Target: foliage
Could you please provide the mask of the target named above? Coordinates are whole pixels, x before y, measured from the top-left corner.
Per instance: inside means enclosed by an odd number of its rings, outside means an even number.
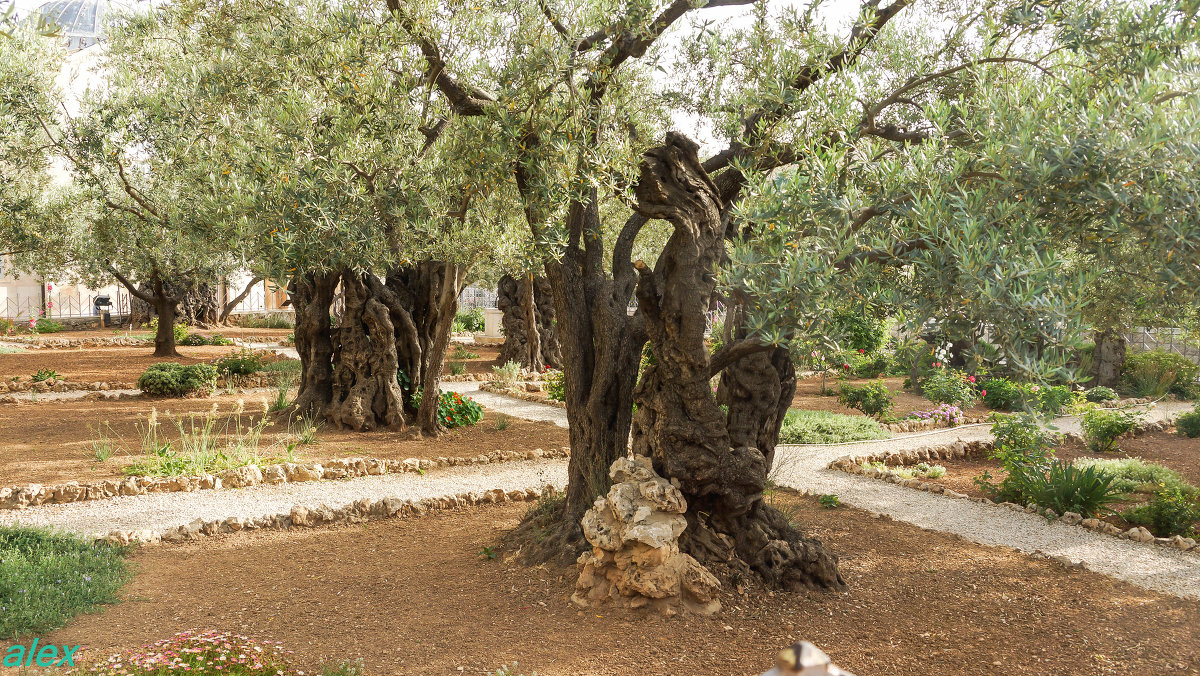
[[[290,405],[290,390],[296,381],[296,376],[290,373],[284,373],[275,379],[275,395],[271,400],[268,407],[268,412],[278,412],[287,409]]]
[[[302,673],[289,664],[293,652],[284,650],[280,644],[269,641],[258,642],[244,636],[210,630],[201,632],[186,631],[128,653],[112,655],[107,659],[88,666],[81,673],[87,676],[160,676],[167,674],[187,673],[208,676],[223,674],[231,676],[296,676]]]
[[[1099,453],[1115,450],[1117,438],[1135,429],[1138,423],[1138,418],[1134,413],[1123,410],[1114,410],[1094,409],[1084,414],[1081,423],[1088,446],[1092,450]]]
[[[996,377],[984,381],[981,385],[982,398],[985,405],[991,409],[1003,411],[1017,411],[1024,410],[1026,393],[1020,385],[1002,377]]]
[[[219,333],[213,333],[208,337],[207,342],[208,345],[217,346],[227,346],[235,344],[232,340]]]
[[[847,308],[834,313],[829,330],[830,334],[838,338],[840,343],[850,351],[862,354],[873,354],[880,350],[887,341],[887,334],[885,324],[881,321],[870,316],[862,309],[853,309]]]
[[[484,329],[484,314],[481,308],[476,307],[469,310],[458,312],[454,320],[453,327],[453,331],[459,333],[466,332],[473,333],[482,332]]]
[[[1050,385],[1041,387],[1037,394],[1037,407],[1039,411],[1046,414],[1055,415],[1059,414],[1067,404],[1072,401],[1073,396],[1069,388],[1063,385]]]
[[[172,325],[172,330],[175,342],[179,344],[189,345],[188,339],[189,335],[189,328],[185,323],[177,322]],[[147,327],[152,333],[157,332],[159,324],[159,320],[156,316],[147,323]],[[199,338],[201,342],[195,344],[200,346],[207,343],[201,335]]]
[[[559,370],[551,370],[546,375],[544,382],[545,389],[550,399],[558,401],[565,401],[565,371]]]
[[[1048,472],[1053,455],[1050,446],[1055,440],[1055,436],[1041,427],[1030,413],[998,417],[992,426],[991,431],[995,439],[991,458],[999,461],[1007,474],[1000,484],[994,484],[988,471],[974,479],[974,483],[1000,501],[1027,502],[1025,476],[1044,475]]]
[[[840,498],[835,494],[824,494],[819,497],[819,501],[822,507],[829,509],[840,507]]]
[[[228,376],[237,376],[242,377],[250,375],[263,369],[264,363],[262,356],[249,348],[242,349],[214,361],[213,365],[220,374]]]
[[[61,332],[64,328],[61,323],[46,317],[40,317],[31,327],[31,332],[38,334],[48,334]]]
[[[482,418],[482,408],[471,398],[462,396],[456,392],[442,392],[439,397],[437,413],[439,422],[448,428],[453,428],[477,424]]]
[[[60,379],[59,374],[54,370],[46,368],[40,368],[36,373],[31,376],[31,380],[34,382],[41,382]]]
[[[1155,492],[1149,503],[1135,507],[1122,513],[1122,517],[1130,523],[1148,527],[1157,537],[1192,536],[1196,534],[1197,522],[1200,522],[1200,499],[1194,489],[1189,492],[1177,486],[1164,486]]]
[[[456,360],[470,360],[479,358],[479,354],[468,349],[461,343],[455,343],[453,352],[449,358]]]
[[[784,419],[780,433],[779,442],[785,444],[826,444],[887,438],[889,434],[880,428],[879,424],[870,418],[856,415],[845,415],[820,411],[789,409]]]
[[[448,366],[450,375],[463,375],[466,371],[466,365],[461,361],[449,361]]]
[[[985,405],[996,410],[1007,411],[1024,411],[1057,414],[1072,400],[1072,393],[1068,387],[1061,385],[1051,385],[1043,386],[1031,383],[1015,383],[1006,378],[997,377],[988,379],[980,385]]]
[[[1079,468],[1095,467],[1098,471],[1114,477],[1114,486],[1125,493],[1152,493],[1162,487],[1176,488],[1192,495],[1198,495],[1198,489],[1189,483],[1176,471],[1160,464],[1145,462],[1139,458],[1102,459],[1096,458],[1077,458],[1073,464]]]
[[[191,475],[218,472],[251,464],[262,465],[291,460],[290,448],[271,446],[265,452],[260,448],[264,431],[272,421],[264,414],[256,421],[251,417],[243,421],[244,405],[239,399],[237,408],[222,417],[215,407],[207,413],[181,415],[172,421],[176,434],[164,433],[156,410],[152,410],[146,420],[135,425],[138,430],[141,448],[141,457],[123,469],[126,475],[168,476]]]
[[[510,361],[501,366],[493,366],[493,373],[489,381],[494,386],[500,389],[510,389],[516,386],[518,380],[522,373],[522,368],[520,364],[514,361]]]
[[[868,415],[877,416],[885,416],[892,411],[895,394],[890,391],[882,380],[876,380],[858,387],[845,382],[839,383],[839,400],[843,405],[860,410]]]
[[[86,542],[74,535],[27,527],[0,525],[0,610],[0,640],[43,633],[63,626],[75,615],[90,611],[100,605],[117,602],[119,590],[131,576],[123,559],[124,549]]]
[[[1153,350],[1144,352],[1129,354],[1126,359],[1125,366],[1122,376],[1125,384],[1136,397],[1159,397],[1167,393],[1184,394],[1188,393],[1189,387],[1200,374],[1200,365],[1176,353],[1163,350]]]
[[[905,418],[920,420],[932,420],[946,426],[955,426],[963,423],[964,419],[964,413],[959,407],[948,404],[941,404],[938,408],[926,411],[912,411]]]
[[[1118,397],[1117,393],[1113,389],[1102,386],[1099,386],[1088,389],[1085,394],[1085,397],[1088,402],[1099,403],[1103,403],[1111,401],[1115,401]]]
[[[1190,438],[1195,438],[1200,436],[1200,405],[1193,410],[1182,414],[1177,417],[1175,421],[1177,430],[1180,434]]]
[[[236,324],[241,327],[247,328],[266,329],[276,329],[293,328],[295,325],[294,316],[290,313],[283,313],[274,312],[261,315],[247,315],[241,316],[235,319]]]
[[[1124,499],[1124,495],[1114,484],[1114,477],[1099,471],[1094,467],[1081,468],[1059,460],[1054,460],[1045,472],[1029,467],[1022,467],[1012,480],[1023,501],[1052,509],[1060,514],[1067,512],[1075,512],[1087,518],[1112,512],[1111,505]]]
[[[893,471],[902,478],[909,479],[917,477],[935,479],[940,478],[945,475],[946,471],[945,467],[941,465],[933,465],[923,462],[911,467],[904,467],[888,468],[885,463],[876,461],[877,462],[863,463],[862,467],[865,469],[875,469],[881,471]]]
[[[205,394],[211,393],[216,387],[217,369],[208,364],[194,364],[185,366],[174,362],[165,362],[152,365],[146,369],[137,381],[138,388],[149,394],[164,396],[183,396],[194,393]]]
[[[201,346],[208,345],[209,343],[208,339],[203,335],[196,333],[188,333],[182,340],[178,341],[178,344],[189,346]]]
[[[936,370],[923,381],[921,388],[922,394],[932,402],[949,404],[963,408],[968,408],[973,404],[977,396],[972,377],[959,370],[942,368]]]
[[[495,429],[498,431],[503,431],[508,428],[511,422],[511,416],[504,413],[498,413],[495,417]]]

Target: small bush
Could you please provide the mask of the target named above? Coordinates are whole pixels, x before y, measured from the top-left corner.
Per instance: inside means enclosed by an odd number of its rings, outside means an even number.
[[[937,369],[922,384],[922,393],[926,398],[935,403],[944,403],[964,408],[970,407],[976,399],[976,393],[973,383],[969,380],[969,376],[961,371],[953,369]]]
[[[840,498],[835,494],[824,494],[819,497],[819,501],[822,507],[829,509],[837,508],[840,504]]]
[[[214,366],[220,374],[228,376],[247,376],[261,370],[264,365],[262,356],[249,349],[244,348],[215,361]]]
[[[1129,355],[1126,360],[1122,380],[1134,395],[1142,397],[1159,397],[1169,392],[1186,395],[1190,390],[1190,386],[1200,373],[1200,365],[1178,354],[1162,350],[1153,350]]]
[[[516,383],[522,372],[521,365],[514,361],[510,361],[501,366],[493,366],[493,374],[489,382],[494,386],[500,389],[510,389],[515,387]]]
[[[1018,411],[1025,409],[1025,393],[1020,385],[1005,378],[991,378],[981,384],[984,404],[991,409],[1003,411]]]
[[[558,370],[548,372],[545,379],[545,389],[550,399],[558,401],[565,401],[565,371]]]
[[[1127,493],[1153,493],[1164,486],[1178,488],[1193,495],[1198,493],[1197,488],[1188,483],[1178,472],[1160,464],[1148,463],[1138,458],[1103,459],[1094,458],[1077,458],[1073,464],[1080,468],[1095,467],[1099,471],[1114,477],[1114,486]]]
[[[964,416],[963,412],[959,407],[947,404],[942,404],[936,409],[925,411],[913,411],[908,414],[907,419],[922,420],[931,420],[947,426],[955,426],[961,424],[964,420]]]
[[[455,376],[464,374],[467,371],[464,363],[460,361],[449,361],[448,366],[449,374]]]
[[[863,416],[838,414],[820,411],[811,411],[791,409],[786,413],[780,434],[780,443],[789,444],[821,444],[880,439],[889,437],[876,421]]]
[[[885,415],[891,412],[895,395],[890,391],[882,381],[878,380],[857,387],[844,382],[839,385],[839,401],[848,407],[860,410],[869,415],[876,416]]]
[[[182,396],[193,393],[211,393],[216,387],[217,370],[210,364],[196,364],[185,366],[172,361],[151,365],[139,378],[137,383],[139,388],[148,394],[164,396]]]
[[[61,323],[45,317],[40,317],[31,328],[31,332],[39,334],[47,334],[61,332],[64,327]]]
[[[991,474],[987,472],[973,480],[975,484],[999,501],[1028,503],[1026,477],[1039,474],[1044,475],[1049,469],[1053,454],[1050,448],[1056,439],[1054,435],[1042,429],[1030,413],[998,417],[991,429],[996,441],[991,457],[1001,463],[1008,475],[998,484],[991,483]]]
[[[1072,401],[1072,394],[1067,386],[1044,386],[1028,383],[1016,383],[1004,378],[990,378],[982,383],[980,387],[984,404],[990,408],[1003,411],[1025,411],[1057,414]]]
[[[472,399],[468,397],[463,397],[457,392],[441,392],[438,401],[438,419],[447,429],[476,424],[482,419],[482,408]]]
[[[208,337],[207,342],[209,345],[216,346],[228,346],[234,344],[234,341],[218,333],[215,333]]]
[[[1200,405],[1192,411],[1182,414],[1176,419],[1176,428],[1179,433],[1189,438],[1195,438],[1200,436]]]
[[[40,368],[36,373],[31,376],[32,382],[41,382],[60,379],[59,375],[55,370],[44,368]]]
[[[484,331],[484,315],[481,308],[473,308],[467,311],[457,313],[453,323],[452,330],[459,333],[466,332],[474,333]]]
[[[194,333],[188,333],[179,343],[186,346],[203,346],[211,344],[203,335]]]
[[[271,313],[263,316],[257,316],[251,315],[243,316],[236,320],[237,324],[242,327],[249,328],[266,328],[271,329],[294,328],[294,319],[291,314],[277,313]]]
[[[74,536],[41,529],[0,525],[0,615],[0,639],[46,632],[63,626],[75,615],[90,611],[99,605],[118,602],[117,592],[130,577],[123,559],[124,549],[88,543]]]
[[[456,343],[454,350],[450,357],[452,359],[461,361],[475,359],[479,358],[479,354],[466,348],[460,343]]]
[[[1035,471],[1023,471],[1016,480],[1026,503],[1030,502],[1053,509],[1060,514],[1070,511],[1080,514],[1086,518],[1113,512],[1109,506],[1125,498],[1124,494],[1113,485],[1114,477],[1098,471],[1095,467],[1080,468],[1056,459],[1045,472]]]
[[[1127,510],[1121,516],[1130,523],[1147,527],[1158,537],[1190,536],[1196,533],[1196,526],[1200,519],[1200,503],[1197,499],[1195,491],[1190,493],[1177,486],[1168,487],[1164,486],[1156,492],[1149,503]]]
[[[1093,403],[1103,403],[1111,401],[1115,401],[1118,397],[1117,393],[1113,389],[1102,386],[1097,386],[1086,391],[1085,396],[1086,400]]]
[[[1037,407],[1040,412],[1055,415],[1059,414],[1066,405],[1072,401],[1072,393],[1068,387],[1060,385],[1042,387],[1036,392],[1037,396]]]
[[[1113,451],[1116,447],[1116,441],[1118,437],[1133,430],[1137,426],[1138,418],[1132,413],[1121,410],[1110,410],[1094,409],[1084,414],[1081,424],[1088,447],[1092,450],[1099,453]]]

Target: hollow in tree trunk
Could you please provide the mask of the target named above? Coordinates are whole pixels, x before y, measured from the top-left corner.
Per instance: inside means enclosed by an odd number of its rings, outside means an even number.
[[[391,427],[404,427],[403,395],[397,381],[398,367],[394,326],[387,307],[369,290],[369,273],[346,273],[341,276],[345,306],[339,326],[331,332],[333,346],[332,363],[333,367],[331,400],[324,408],[325,418],[339,427],[362,431]]]
[[[505,274],[500,280],[497,289],[497,308],[501,311],[505,341],[496,362],[500,365],[514,360],[526,370],[538,372],[548,366],[552,368],[562,368],[562,352],[559,340],[554,295],[548,278],[529,274],[518,279]]]
[[[341,275],[336,272],[326,273],[308,273],[294,277],[289,284],[289,292],[295,313],[295,346],[301,362],[301,375],[297,397],[290,410],[298,415],[311,416],[320,415],[332,399],[333,368],[332,363],[334,349],[331,333],[332,328],[330,312],[335,290]]]
[[[706,315],[715,287],[715,271],[724,254],[723,204],[717,188],[699,162],[696,143],[671,132],[663,146],[644,154],[636,190],[638,212],[646,217],[667,220],[675,229],[652,271],[639,262],[637,296],[654,357],[634,391],[637,408],[632,427],[632,452],[652,458],[657,473],[678,483],[688,503],[688,528],[681,538],[681,548],[707,566],[754,572],[769,585],[790,589],[806,586],[839,588],[845,585],[837,569],[837,559],[817,541],[803,537],[783,516],[764,502],[763,492],[784,412],[795,386],[794,373],[783,349],[763,347],[732,361],[723,378],[724,399],[731,404],[729,415],[722,412],[709,382],[722,366],[712,362],[705,340]],[[731,354],[741,346],[726,346]]]

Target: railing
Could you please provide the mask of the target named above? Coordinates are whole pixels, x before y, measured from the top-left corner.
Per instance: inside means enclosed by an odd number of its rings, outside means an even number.
[[[41,296],[19,295],[6,297],[0,304],[0,317],[16,321],[39,317],[44,315],[55,319],[99,316],[93,302],[98,295],[108,295],[112,304],[107,309],[111,315],[128,315],[130,307],[130,297],[127,291],[119,290],[111,294],[98,294],[75,292],[50,293],[46,298],[46,305],[43,309]]]
[[[470,286],[463,289],[459,297],[459,309],[471,309],[475,308],[492,309],[497,308],[497,293],[493,290]]]
[[[1162,350],[1178,354],[1200,364],[1200,347],[1192,336],[1187,331],[1177,328],[1158,328],[1152,329],[1139,326],[1125,336],[1128,348],[1133,351],[1140,352],[1155,350]]]

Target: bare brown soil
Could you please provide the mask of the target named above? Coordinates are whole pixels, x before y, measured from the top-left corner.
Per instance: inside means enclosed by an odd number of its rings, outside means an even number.
[[[507,505],[322,530],[229,535],[186,545],[147,547],[131,557],[137,574],[119,605],[79,618],[42,641],[85,645],[87,654],[99,657],[189,629],[221,629],[284,643],[306,667],[362,657],[368,674],[483,674],[519,660],[518,672],[555,676],[758,674],[768,668],[776,651],[798,638],[815,642],[844,668],[859,674],[1069,674],[1198,673],[1200,648],[1195,640],[1200,604],[1151,592],[1081,569],[1069,569],[1004,548],[985,547],[849,508],[821,509],[815,498],[786,494],[778,499],[795,509],[795,520],[841,555],[841,568],[850,586],[845,592],[723,594],[724,611],[712,617],[679,616],[671,618],[617,609],[576,610],[568,601],[576,574],[575,568],[528,568],[480,554],[516,525],[525,506]]]
[[[825,390],[826,394],[822,394],[822,378],[818,376],[797,381],[797,387],[791,407],[805,410],[826,411],[849,415],[865,415],[860,411],[842,405],[837,398],[839,379],[831,372],[825,381]],[[926,411],[935,409],[940,406],[923,397],[903,388],[904,377],[889,377],[881,379],[895,396],[892,414],[901,418],[914,411]],[[991,412],[987,408],[977,405],[965,411],[968,416],[984,416]],[[859,386],[877,380],[849,377],[844,380],[850,385]]]
[[[491,374],[499,354],[499,346],[462,345],[462,349],[480,356],[472,359],[459,359],[455,358],[458,343],[453,343],[446,356],[446,362],[443,368],[443,374],[449,375],[451,371],[451,364],[455,362],[463,364],[466,373],[481,374]]]
[[[215,404],[224,419],[243,401],[245,412],[240,418],[246,427],[263,414],[267,393],[252,395],[224,395],[198,399],[152,399],[143,397],[113,401],[57,401],[25,402],[0,406],[0,486],[21,483],[59,483],[71,480],[88,481],[122,476],[122,468],[142,452],[137,424],[144,424],[152,409],[156,409],[162,434],[170,440],[179,436],[171,420],[190,413],[208,413]],[[324,427],[318,432],[318,443],[296,448],[299,461],[317,461],[337,457],[419,458],[472,456],[496,450],[529,450],[569,445],[567,431],[552,424],[508,417],[506,430],[497,430],[498,414],[486,410],[483,421],[473,427],[454,429],[435,439],[419,438],[413,428],[405,431],[379,430],[363,433]],[[263,453],[270,453],[268,447],[289,437],[287,420],[275,421],[265,430],[261,446]],[[96,461],[92,445],[100,429],[120,447],[106,462]],[[284,451],[278,445],[273,451],[279,455]]]
[[[111,382],[134,383],[146,368],[154,364],[170,361],[186,364],[205,362],[226,356],[240,348],[230,346],[178,346],[179,358],[164,358],[152,356],[153,344],[143,347],[99,347],[64,350],[41,349],[12,354],[0,354],[0,380],[7,381],[17,376],[22,380],[29,380],[32,374],[43,368],[56,371],[61,378],[74,382]]]

